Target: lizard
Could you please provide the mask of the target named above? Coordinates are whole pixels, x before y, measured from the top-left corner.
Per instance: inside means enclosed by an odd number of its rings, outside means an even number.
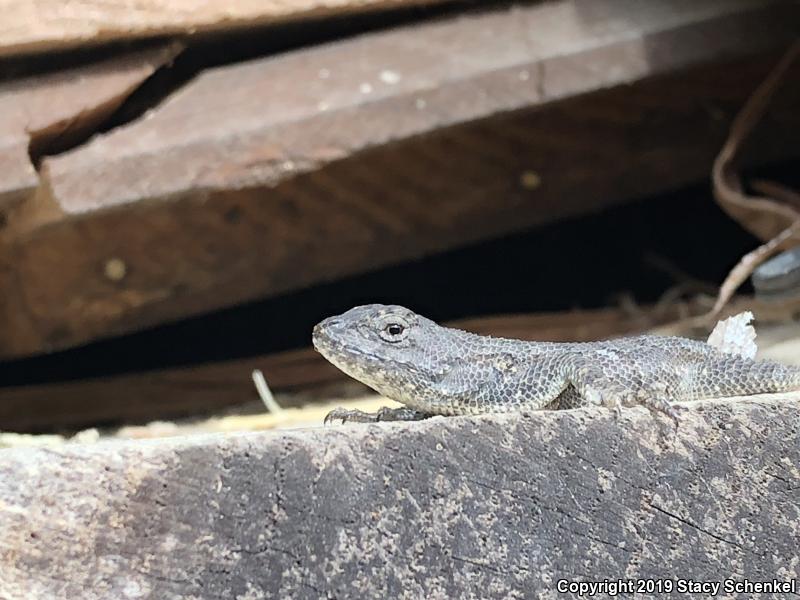
[[[330,363],[384,396],[405,405],[398,408],[385,407],[374,413],[336,408],[325,417],[325,424],[334,420],[360,422],[420,420],[435,415],[453,416],[520,411],[568,409],[591,405],[603,405],[619,413],[621,407],[643,405],[656,413],[666,414],[678,423],[680,407],[673,402],[800,390],[800,369],[767,360],[755,361],[755,343],[750,339],[752,349],[726,348],[727,342],[705,342],[678,337],[643,335],[593,342],[537,342],[486,336],[446,327],[401,306],[373,304],[355,307],[338,316],[327,318],[314,327],[312,338],[314,346]],[[755,334],[748,323],[753,314],[747,313],[743,324]]]

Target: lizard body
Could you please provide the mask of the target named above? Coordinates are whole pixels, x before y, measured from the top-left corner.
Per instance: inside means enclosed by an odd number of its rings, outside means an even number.
[[[384,409],[375,414],[337,409],[326,418],[359,421],[420,419],[433,415],[459,415],[530,410],[573,408],[588,405],[603,405],[619,410],[620,406],[644,405],[677,419],[677,411],[671,402],[800,390],[800,369],[769,361],[756,361],[744,356],[726,353],[707,343],[683,338],[646,335],[604,341],[576,343],[535,342],[484,336],[442,326],[403,307],[373,304],[354,308],[341,315],[324,320],[314,328],[313,344],[336,367],[387,397],[406,405],[400,409]]]

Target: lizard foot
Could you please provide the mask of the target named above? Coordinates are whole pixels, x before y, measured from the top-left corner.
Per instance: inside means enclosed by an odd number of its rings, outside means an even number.
[[[387,407],[380,408],[376,413],[370,413],[355,409],[347,409],[339,407],[329,412],[324,419],[325,425],[340,419],[343,424],[347,422],[370,423],[382,421],[416,421],[424,419],[432,415],[406,407],[393,408]]]
[[[656,383],[645,389],[640,390],[637,394],[639,402],[653,412],[665,414],[672,419],[677,428],[680,420],[680,413],[686,409],[684,406],[673,404],[667,400],[669,393],[667,386],[662,383]]]
[[[583,394],[589,403],[603,405],[613,410],[616,419],[621,416],[621,407],[628,406],[642,405],[655,413],[667,414],[677,426],[680,419],[680,413],[686,410],[687,407],[670,403],[663,395],[668,391],[662,386],[652,386],[652,389],[643,389],[632,391],[616,385],[605,382],[603,387],[588,385],[584,387]]]
[[[671,403],[662,397],[656,396],[646,396],[641,399],[641,403],[653,412],[661,413],[665,414],[672,419],[676,426],[677,426],[680,421],[680,415],[688,409],[685,406]]]

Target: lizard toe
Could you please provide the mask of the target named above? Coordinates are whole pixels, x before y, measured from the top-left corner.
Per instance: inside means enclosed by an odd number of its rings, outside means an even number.
[[[369,413],[356,409],[347,409],[339,407],[330,411],[324,418],[323,423],[327,425],[336,421],[336,420],[340,420],[342,424],[349,422],[374,422],[379,419],[378,415],[374,413]]]
[[[642,399],[642,403],[649,409],[654,412],[665,414],[672,419],[676,425],[676,427],[680,420],[680,414],[686,410],[686,407],[671,403],[663,397],[657,396],[648,396]]]

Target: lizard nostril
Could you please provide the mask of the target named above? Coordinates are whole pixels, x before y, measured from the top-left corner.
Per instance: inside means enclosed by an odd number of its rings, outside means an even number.
[[[340,325],[340,321],[334,318],[327,318],[314,326],[313,331],[313,336],[315,337],[323,334],[335,328]]]
[[[333,318],[328,318],[321,322],[318,326],[322,329],[328,330],[332,330],[338,328],[341,322],[337,319]]]

